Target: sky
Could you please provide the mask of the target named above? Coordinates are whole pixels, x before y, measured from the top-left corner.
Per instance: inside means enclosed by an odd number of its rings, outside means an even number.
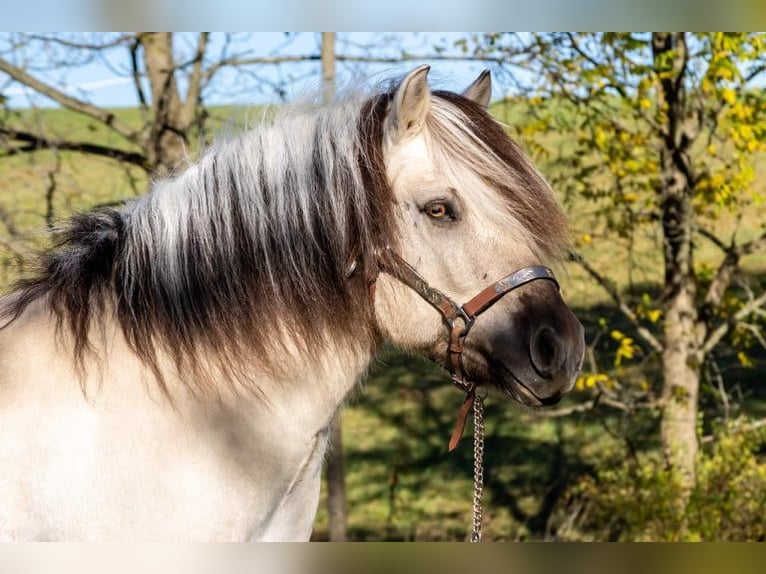
[[[102,107],[127,107],[137,105],[137,98],[127,66],[126,49],[120,48],[105,56],[81,66],[69,68],[35,69],[35,76],[69,94]],[[287,84],[286,100],[292,100],[316,91],[318,87],[320,63],[314,62],[280,66],[262,65],[257,68],[262,81],[252,83],[252,90],[241,83],[246,80],[225,72],[220,74],[205,98],[210,105],[234,104],[245,105],[277,102],[279,98],[268,85],[292,77],[296,78]],[[375,55],[396,55],[401,46],[411,53],[423,54],[433,52],[432,46],[439,44],[452,47],[457,39],[466,35],[458,33],[401,33],[389,38],[378,33],[341,33],[338,38],[336,52],[354,55],[368,54],[361,46],[376,42]],[[251,33],[239,47],[251,51],[254,56],[315,54],[319,52],[319,33],[301,33],[291,36],[280,33]],[[423,61],[432,65],[431,77],[433,83],[457,90],[469,84],[485,67],[481,62]],[[367,81],[400,75],[422,62],[413,61],[402,64],[338,64],[338,85],[343,86],[365,77]],[[7,85],[0,74],[0,90],[12,108],[41,107],[55,107],[55,103],[18,84]],[[17,65],[42,61],[49,55],[39,47],[22,53],[15,51],[10,54]],[[222,47],[221,35],[212,35],[211,40],[211,53],[216,53]],[[500,83],[495,82],[494,97],[500,97],[503,91]],[[192,36],[179,36],[180,42],[192,41]]]

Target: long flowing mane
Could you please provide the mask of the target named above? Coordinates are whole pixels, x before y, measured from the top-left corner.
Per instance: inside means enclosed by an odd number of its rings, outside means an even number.
[[[355,343],[374,345],[377,339],[365,278],[376,270],[375,252],[384,245],[396,245],[393,193],[386,176],[382,145],[385,117],[393,90],[323,108],[289,108],[269,123],[214,146],[183,173],[155,184],[149,194],[119,210],[103,210],[74,216],[58,236],[57,244],[41,257],[38,272],[18,284],[19,293],[1,312],[12,322],[35,300],[47,300],[61,327],[72,331],[75,357],[81,363],[90,348],[93,322],[114,315],[132,349],[154,372],[164,389],[162,357],[168,357],[186,381],[213,386],[220,376],[247,384],[253,362],[265,369],[276,346],[284,345],[285,335],[305,353],[322,345],[329,329]],[[497,190],[538,251],[547,256],[556,255],[565,241],[566,224],[549,187],[517,146],[483,110],[471,102],[450,92],[434,92],[429,128],[434,145],[455,162],[463,162]],[[358,270],[349,278],[347,270],[354,259]]]

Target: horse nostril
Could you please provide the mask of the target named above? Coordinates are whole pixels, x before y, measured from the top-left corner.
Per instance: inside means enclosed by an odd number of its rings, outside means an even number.
[[[547,326],[540,326],[530,339],[530,356],[532,365],[536,372],[542,377],[546,379],[551,379],[561,369],[563,361],[562,345],[560,338],[552,328]]]

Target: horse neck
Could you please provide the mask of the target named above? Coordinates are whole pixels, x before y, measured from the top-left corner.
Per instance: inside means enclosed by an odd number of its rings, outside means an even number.
[[[289,369],[275,378],[266,378],[260,386],[265,392],[265,401],[271,414],[277,419],[285,421],[295,428],[297,420],[308,430],[315,432],[326,427],[346,397],[365,373],[374,355],[374,349],[368,344],[349,344],[347,340],[330,341],[317,352],[298,356],[291,354],[285,358],[290,365]]]
[[[241,421],[243,428],[248,427],[253,435],[280,442],[291,437],[297,445],[324,430],[346,397],[365,373],[376,351],[376,342],[352,341],[346,338],[327,336],[320,347],[308,350],[304,344],[294,344],[286,337],[265,368],[254,352],[251,364],[243,367],[250,371],[247,382],[226,380],[224,374],[216,381],[216,388],[199,391],[208,381],[201,385],[189,378],[190,373],[179,373],[168,356],[161,359],[160,364],[167,388],[167,395],[155,384],[136,385],[136,378],[151,381],[155,376],[131,349],[115,319],[108,318],[93,335],[93,359],[86,367],[84,383],[90,397],[101,397],[102,392],[116,399],[123,395],[139,403],[146,400],[156,404],[165,404],[168,399],[180,413],[207,416],[216,412],[223,412]],[[102,384],[106,378],[115,385]]]

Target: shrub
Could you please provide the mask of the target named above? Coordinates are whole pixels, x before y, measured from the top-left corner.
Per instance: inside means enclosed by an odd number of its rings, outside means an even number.
[[[565,505],[555,513],[555,538],[572,540],[701,541],[750,541],[766,539],[766,466],[763,453],[766,444],[766,432],[743,418],[718,428],[711,446],[701,450],[697,465],[696,481],[690,493],[685,490],[677,474],[664,466],[658,456],[642,455],[637,459],[625,460],[608,469],[608,462],[593,476],[585,477],[564,497]]]

